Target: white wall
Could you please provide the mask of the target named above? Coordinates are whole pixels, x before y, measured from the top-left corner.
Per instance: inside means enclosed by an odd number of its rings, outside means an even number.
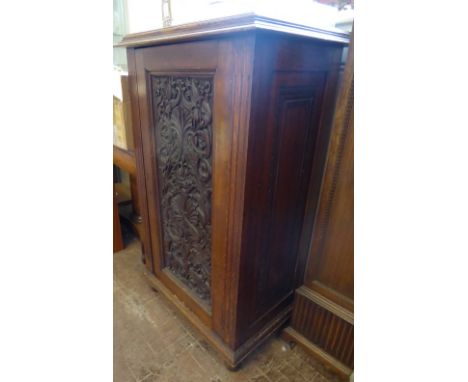
[[[162,15],[161,0],[127,0],[128,31],[128,33],[133,33],[146,31],[161,28],[162,26]]]
[[[171,0],[171,5],[173,20],[173,25],[249,12],[255,12],[262,15],[284,19],[294,22],[319,26],[334,26],[338,11],[335,8],[308,0],[193,0]],[[162,15],[161,0],[127,0],[128,18],[128,32],[133,33],[162,28]]]

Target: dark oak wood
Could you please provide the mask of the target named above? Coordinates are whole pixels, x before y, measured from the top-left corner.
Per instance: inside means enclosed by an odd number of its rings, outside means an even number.
[[[339,94],[318,207],[315,207],[313,202],[309,203],[307,214],[315,214],[315,223],[310,244],[308,261],[302,286],[296,290],[291,326],[283,334],[288,339],[295,340],[309,351],[338,372],[343,377],[349,377],[354,366],[354,244],[353,237],[354,197],[353,186],[354,178],[353,121],[354,105],[353,86],[354,82],[353,65],[353,42],[351,42],[343,79],[343,83]],[[309,195],[311,201],[316,195]]]
[[[211,205],[212,183],[212,135],[213,74],[185,73],[181,75],[150,75],[153,105],[156,154],[159,209],[162,228],[161,232],[162,250],[164,267],[209,306],[211,302],[210,284],[211,258]]]
[[[348,35],[266,19],[251,15],[236,17],[177,27],[125,37],[124,43],[128,48],[129,74],[140,204],[145,232],[143,244],[149,279],[211,343],[220,353],[230,367],[234,368],[272,333],[282,327],[290,317],[302,240],[306,206],[311,200],[310,184],[320,184],[328,142],[341,54]],[[315,186],[316,200],[320,188]]]
[[[304,286],[297,290],[295,296],[291,326],[286,329],[288,339],[301,336],[298,341],[308,351],[326,363],[337,371],[343,377],[348,377],[354,366],[354,321],[353,314],[341,306],[325,298],[320,294]],[[328,354],[325,360],[322,353]],[[320,352],[316,350],[320,348]]]

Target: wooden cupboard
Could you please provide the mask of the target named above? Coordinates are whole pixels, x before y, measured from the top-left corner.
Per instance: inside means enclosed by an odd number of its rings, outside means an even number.
[[[229,367],[234,368],[256,347],[290,318],[294,291],[302,280],[300,267],[307,255],[303,248],[312,227],[305,219],[306,204],[312,209],[317,200],[331,124],[341,54],[349,39],[345,32],[316,29],[248,14],[125,36],[122,44],[127,50],[140,201],[145,231],[143,249],[149,282],[170,300],[219,352]]]

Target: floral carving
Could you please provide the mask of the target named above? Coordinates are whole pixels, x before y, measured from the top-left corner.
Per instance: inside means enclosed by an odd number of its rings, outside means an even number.
[[[201,299],[210,304],[211,238],[211,200],[212,186],[211,182],[212,166],[212,116],[213,78],[206,76],[152,76],[153,108],[154,116],[160,211],[163,239],[163,246],[165,265],[170,271]]]

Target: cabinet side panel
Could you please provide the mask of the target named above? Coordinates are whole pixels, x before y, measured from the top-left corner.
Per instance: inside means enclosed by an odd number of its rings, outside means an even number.
[[[335,78],[338,70],[340,48],[300,39],[279,37],[269,34],[259,34],[255,58],[255,62],[245,194],[241,277],[239,298],[240,302],[238,326],[238,346],[292,304],[295,281],[295,274],[300,245],[310,175],[315,159],[317,139],[323,129],[328,128],[324,117],[331,106],[327,88],[334,88],[329,78]]]
[[[257,273],[256,277],[255,314],[261,317],[271,308],[290,296],[294,273],[295,261],[291,261],[297,252],[299,241],[306,195],[307,175],[309,173],[313,143],[317,130],[321,90],[324,82],[322,74],[315,75],[286,72],[274,73],[273,92],[275,96],[271,104],[269,127],[272,137],[271,150],[266,154],[271,158],[264,158],[267,169],[267,182],[257,188],[255,198],[262,201],[263,210],[258,216],[251,215],[254,221],[262,215],[262,231],[259,233],[263,239],[259,244],[259,255],[256,261]]]

